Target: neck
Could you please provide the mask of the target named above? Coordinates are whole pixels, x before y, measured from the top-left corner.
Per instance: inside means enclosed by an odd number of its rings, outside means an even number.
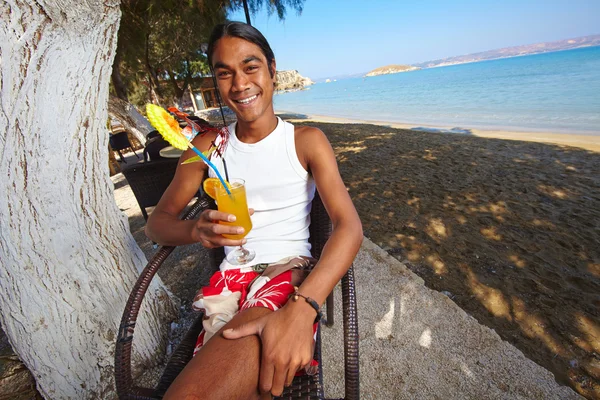
[[[236,131],[235,133],[239,141],[250,144],[255,143],[263,139],[276,129],[278,122],[277,118],[273,112],[267,115],[254,121],[249,122],[238,119],[236,126]]]

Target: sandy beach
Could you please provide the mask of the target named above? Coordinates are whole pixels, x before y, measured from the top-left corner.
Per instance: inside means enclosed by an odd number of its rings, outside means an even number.
[[[328,136],[336,154],[340,171],[362,219],[365,236],[420,277],[427,287],[434,290],[514,346],[528,358],[553,373],[559,384],[567,385],[590,400],[600,398],[600,137],[536,134],[536,139],[560,144],[523,141],[530,133],[472,131],[467,134],[417,132],[384,122],[376,124],[344,120],[293,115],[281,115],[297,124],[317,126]],[[399,320],[391,339],[370,338],[390,304],[372,304],[377,299],[396,295],[405,299],[413,287],[400,278],[376,296],[358,292],[361,318],[361,352],[365,378],[365,398],[378,398],[379,389],[383,397],[414,398],[411,390],[428,390],[431,396],[453,393],[449,398],[514,398],[508,394],[520,392],[518,398],[563,398],[541,372],[518,362],[517,355],[504,360],[509,351],[495,340],[493,350],[487,343],[469,344],[482,335],[450,311],[438,328],[447,349],[430,359],[418,344],[409,345],[410,333],[425,322],[433,327],[435,319],[420,316],[408,321]],[[183,332],[191,320],[189,313],[190,299],[210,275],[200,267],[206,262],[202,247],[197,245],[177,249],[159,275],[181,301],[183,319],[176,324],[175,337]],[[115,182],[115,196],[120,208],[129,215],[132,233],[148,258],[156,251],[143,232],[144,220],[122,174]],[[460,356],[451,349],[458,348],[457,331],[473,354],[465,359],[471,369],[479,368],[480,382],[455,374],[452,362],[443,368],[446,375],[431,374],[430,367]],[[376,278],[377,270],[356,271],[358,287],[388,276]],[[426,293],[414,299],[414,314],[423,313],[418,302],[432,302],[435,297]],[[326,387],[336,388],[340,377],[330,372]],[[397,382],[399,370],[411,375],[401,384]],[[329,355],[333,361],[342,353],[338,350]],[[340,362],[330,362],[331,368],[340,368]],[[511,139],[486,138],[488,134]],[[490,393],[488,377],[495,382]],[[478,356],[485,357],[483,368]],[[388,374],[380,368],[392,368]],[[525,370],[533,371],[525,378]]]
[[[600,129],[597,135],[569,134],[540,131],[530,132],[517,130],[478,129],[472,128],[467,128],[468,134],[479,137],[512,140],[517,140],[533,142],[554,144],[577,147],[596,152],[600,152]],[[422,124],[411,124],[374,120],[368,120],[352,119],[320,115],[307,115],[284,111],[277,113],[283,118],[292,121],[308,121],[323,122],[343,124],[366,124],[384,126],[392,128],[408,130],[416,130],[420,127],[433,130],[450,130],[454,127],[449,126],[445,127],[435,127]]]
[[[336,153],[341,173],[362,219],[365,235],[420,276],[428,287],[445,293],[464,310],[518,348],[529,358],[553,372],[559,382],[569,385],[588,398],[600,398],[600,141],[600,137],[541,134],[534,134],[536,141],[560,143],[550,144],[522,140],[532,134],[502,132],[474,132],[468,134],[426,133],[397,128],[391,124],[332,123],[320,121],[318,117],[281,115],[295,123],[316,126],[328,136]]]

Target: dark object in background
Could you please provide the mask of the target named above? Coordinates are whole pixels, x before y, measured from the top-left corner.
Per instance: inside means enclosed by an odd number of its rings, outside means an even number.
[[[211,124],[207,121],[201,118],[194,115],[191,115],[187,117],[187,118],[197,123],[202,126],[211,126]],[[187,126],[187,122],[183,119],[176,116],[175,117],[179,124],[181,128],[183,128]]]
[[[167,141],[163,139],[161,135],[155,130],[148,133],[146,142],[143,154],[145,162],[152,161],[156,161],[161,160],[166,158],[160,156],[160,150],[170,145]]]
[[[193,121],[199,124],[200,125],[211,126],[209,122],[199,117],[195,116],[189,116],[188,118]]]
[[[164,158],[158,161],[138,163],[123,168],[122,172],[127,180],[140,207],[143,217],[147,221],[148,215],[145,209],[156,205],[174,177],[178,163],[178,159],[170,159]]]
[[[130,142],[126,130],[118,133],[110,135],[109,139],[109,143],[113,151],[117,151],[119,155],[122,162],[126,163],[121,151],[122,150],[129,148],[133,151],[137,158],[139,157],[133,148]]]

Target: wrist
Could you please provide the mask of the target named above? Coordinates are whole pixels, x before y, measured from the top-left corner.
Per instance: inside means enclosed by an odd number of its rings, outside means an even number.
[[[288,303],[292,309],[303,313],[307,313],[312,316],[312,315],[316,316],[314,322],[318,322],[321,318],[320,306],[315,300],[308,296],[306,296],[299,292],[297,287],[294,287],[295,291],[289,295]]]

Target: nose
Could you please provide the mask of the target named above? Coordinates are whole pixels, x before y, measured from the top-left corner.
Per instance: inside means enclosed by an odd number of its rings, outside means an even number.
[[[246,90],[250,88],[250,82],[246,74],[242,73],[236,73],[233,78],[233,82],[232,89],[235,91],[241,92]]]

